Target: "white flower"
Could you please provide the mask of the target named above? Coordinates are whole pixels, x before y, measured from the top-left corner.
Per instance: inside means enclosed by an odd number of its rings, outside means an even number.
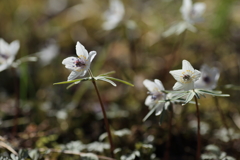
[[[16,40],[12,42],[9,44],[2,39],[0,37],[0,71],[2,71],[6,69],[10,66],[11,66],[20,47],[20,44],[18,40]]]
[[[76,45],[76,49],[77,55],[79,57],[69,57],[63,60],[62,63],[63,64],[64,64],[66,68],[72,71],[69,76],[68,79],[68,81],[72,80],[78,77],[79,76],[84,76],[90,67],[90,65],[96,54],[97,54],[96,51],[91,51],[88,55],[88,52],[83,45],[79,42],[78,41]]]
[[[203,20],[202,16],[204,12],[206,7],[205,3],[199,2],[192,4],[192,0],[183,0],[183,3],[180,9],[181,14],[184,21],[179,22],[173,25],[166,31],[162,33],[163,38],[164,37],[167,37],[174,34],[179,35],[182,33],[186,30],[188,30],[192,32],[196,32],[197,30],[194,26],[194,24],[199,22],[203,21]]]
[[[155,115],[160,115],[164,107],[164,103],[160,103],[157,101],[161,100],[165,100],[166,95],[161,91],[165,89],[164,88],[161,81],[157,79],[154,80],[154,82],[147,79],[143,81],[144,86],[149,90],[148,94],[150,95],[146,98],[145,103],[146,106],[149,106],[149,109],[157,108],[156,109]]]
[[[104,12],[103,16],[104,22],[102,26],[103,29],[106,30],[111,30],[115,28],[122,19],[124,15],[125,10],[124,7],[123,2],[122,4],[121,0],[110,0],[109,9],[105,12]]]
[[[187,60],[183,60],[182,63],[182,70],[178,70],[170,71],[170,75],[171,73],[174,78],[177,81],[173,87],[173,90],[189,90],[194,89],[194,82],[198,80],[200,78],[201,74],[201,72],[197,70],[195,70],[192,66]]]
[[[50,63],[58,54],[59,48],[55,41],[51,41],[49,44],[49,45],[46,46],[46,48],[41,49],[40,52],[36,53],[36,55],[39,59],[39,63],[40,62],[42,66],[46,66],[46,65],[50,64]]]
[[[183,0],[183,3],[180,9],[180,11],[184,20],[189,23],[192,24],[194,24],[203,20],[202,16],[204,12],[206,7],[205,3],[199,2],[192,4],[192,0]]]
[[[214,67],[210,68],[209,66],[205,65],[203,65],[200,70],[201,71],[201,75],[200,79],[195,82],[195,88],[204,89],[209,89],[211,90],[216,88],[218,80],[220,76],[220,72],[218,68]]]

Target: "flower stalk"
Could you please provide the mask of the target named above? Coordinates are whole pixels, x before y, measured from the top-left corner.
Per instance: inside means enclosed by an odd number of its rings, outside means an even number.
[[[197,149],[196,160],[200,160],[201,145],[201,141],[200,128],[200,118],[199,109],[197,97],[196,95],[194,96],[195,100],[196,107],[197,119]]]
[[[97,86],[96,83],[96,82],[90,69],[88,71],[90,75],[92,78],[92,82],[96,91],[100,104],[101,108],[103,113],[105,126],[107,131],[109,140],[110,146],[111,157],[114,158],[114,152],[113,154],[114,148],[112,138],[110,129],[106,113],[101,97]]]
[[[172,127],[172,121],[173,115],[172,102],[169,107],[169,115],[170,113],[168,128],[168,137],[166,147],[166,151],[164,156],[165,158],[163,159],[168,160],[170,159],[170,153],[169,155],[170,151],[171,143]]]

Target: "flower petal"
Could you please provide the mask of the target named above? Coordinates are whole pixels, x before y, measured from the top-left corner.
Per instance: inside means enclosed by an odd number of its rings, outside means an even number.
[[[76,79],[81,73],[82,72],[72,71],[68,77],[68,81],[70,81]]]
[[[157,79],[154,80],[155,84],[157,84],[158,88],[161,90],[165,90],[161,81]]]
[[[77,77],[81,77],[85,75],[87,71],[85,70],[84,70],[80,72],[76,71],[72,71],[68,77],[68,81],[70,81],[76,79]]]
[[[173,87],[173,90],[182,90],[183,88],[184,87],[182,83],[178,82],[177,81]]]
[[[183,72],[183,70],[176,70],[168,72],[173,76],[175,80],[179,81],[182,80]]]
[[[8,52],[8,47],[9,45],[8,44],[4,39],[0,38],[0,53],[5,54]]]
[[[79,58],[84,58],[86,61],[88,58],[88,52],[83,45],[79,42],[77,42],[76,47],[76,51]]]
[[[156,87],[158,90],[158,86],[153,82],[147,79],[146,78],[143,82],[144,86],[151,92],[152,92],[156,90]]]
[[[145,105],[148,106],[149,106],[150,110],[152,108],[155,103],[154,102],[151,96],[148,96],[145,101]]]
[[[183,3],[180,9],[180,11],[184,20],[189,21],[190,19],[190,15],[192,8],[192,0],[183,0]]]
[[[9,46],[10,54],[13,56],[15,56],[18,51],[20,47],[20,44],[18,40],[16,40],[12,42],[11,43]]]
[[[75,61],[79,59],[76,57],[67,57],[69,58],[65,58],[62,62],[63,65],[69,65],[74,64]]]
[[[156,109],[155,115],[157,116],[161,114],[163,110],[164,106],[164,103],[161,103],[157,104],[158,106]]]
[[[190,82],[192,83],[188,83],[182,84],[182,89],[186,91],[194,89],[194,82]]]
[[[9,65],[6,63],[4,63],[0,65],[0,72],[8,68]]]
[[[196,2],[198,3],[194,3],[192,10],[193,10],[193,16],[194,18],[198,18],[202,16],[206,8],[206,4],[201,2]]]
[[[201,76],[201,72],[195,69],[193,74],[192,75],[193,81],[197,81]]]
[[[185,70],[189,70],[193,72],[194,72],[194,68],[192,66],[187,60],[183,60],[182,63],[182,69]]]
[[[98,53],[95,51],[91,51],[89,54],[88,60],[90,61],[88,62],[92,62],[92,61],[96,55]]]

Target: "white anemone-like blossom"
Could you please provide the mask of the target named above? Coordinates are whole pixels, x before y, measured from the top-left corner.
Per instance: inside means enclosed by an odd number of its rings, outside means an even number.
[[[143,81],[144,86],[148,89],[149,92],[147,93],[149,94],[146,99],[145,101],[145,105],[149,107],[149,109],[153,109],[155,106],[156,110],[155,115],[160,115],[164,107],[164,103],[160,103],[157,101],[161,100],[165,100],[166,95],[161,91],[165,89],[164,88],[161,81],[157,79],[154,80],[154,82],[147,79]]]
[[[9,45],[6,41],[1,38],[0,39],[0,71],[2,71],[6,69],[11,66],[20,47],[20,44],[18,40],[16,40],[12,42]]]
[[[39,62],[40,62],[42,66],[45,66],[51,63],[52,60],[57,56],[59,51],[59,47],[56,42],[52,40],[46,47],[42,49],[38,52],[35,55],[39,58]]]
[[[110,0],[109,7],[109,8],[106,12],[105,11],[103,15],[104,23],[102,24],[102,28],[105,30],[111,30],[115,28],[122,19],[124,15],[125,10],[124,7],[123,2],[122,4],[121,0]]]
[[[170,73],[174,78],[177,81],[173,87],[173,90],[190,90],[194,89],[194,82],[198,80],[200,78],[201,74],[201,72],[193,68],[191,64],[186,60],[183,60],[182,63],[182,68],[183,69],[179,70],[170,71]]]
[[[76,47],[76,52],[78,57],[71,57],[65,58],[62,62],[63,66],[64,64],[66,68],[72,71],[68,77],[68,81],[73,80],[78,77],[80,77],[84,76],[90,67],[90,65],[96,54],[97,54],[96,51],[91,51],[88,55],[88,52],[83,45],[79,42],[77,42]]]
[[[201,2],[199,2],[192,4],[192,0],[183,0],[183,3],[180,9],[180,11],[184,20],[189,23],[192,24],[196,24],[194,23],[201,22],[203,20],[202,16],[204,12],[206,7],[205,3]]]
[[[209,66],[204,64],[201,68],[200,71],[201,71],[201,75],[200,79],[195,82],[195,88],[204,89],[209,89],[211,90],[216,88],[218,80],[220,76],[220,72],[218,68],[214,67],[210,68]]]
[[[162,34],[163,37],[167,37],[173,34],[179,35],[185,31],[186,30],[188,30],[192,32],[196,32],[197,30],[194,25],[195,24],[200,22],[204,20],[203,19],[202,16],[206,8],[206,7],[205,3],[201,2],[199,2],[192,4],[192,0],[183,0],[183,3],[180,9],[181,14],[184,21],[179,22],[173,25],[166,31]]]

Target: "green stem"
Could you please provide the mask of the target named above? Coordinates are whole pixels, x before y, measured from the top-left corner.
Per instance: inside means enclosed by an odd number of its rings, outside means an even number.
[[[15,87],[15,109],[14,124],[12,132],[13,130],[13,136],[15,137],[17,133],[18,119],[20,110],[19,105],[19,101],[20,97],[18,96],[20,96],[19,91],[19,78],[17,74],[17,72],[15,68],[12,68],[13,74],[14,74],[13,77],[14,75],[15,85],[14,83]]]
[[[200,127],[200,117],[199,110],[198,101],[196,96],[194,96],[196,105],[197,119],[198,130],[197,133],[197,151],[196,160],[200,160],[200,156],[201,146],[201,142]]]
[[[92,73],[90,69],[88,70],[90,71],[88,71],[90,75],[92,78],[92,82],[97,93],[98,98],[100,103],[101,108],[103,113],[105,125],[108,135],[110,146],[111,157],[114,158],[114,152],[113,154],[114,148],[112,138],[110,129],[106,113],[101,97],[99,91],[97,87],[96,82]]]
[[[169,105],[169,110],[170,114],[168,128],[169,126],[168,131],[168,138],[166,146],[166,151],[164,157],[165,160],[169,160],[170,156],[169,157],[171,142],[172,128],[172,123],[173,113],[172,102],[170,106]]]

